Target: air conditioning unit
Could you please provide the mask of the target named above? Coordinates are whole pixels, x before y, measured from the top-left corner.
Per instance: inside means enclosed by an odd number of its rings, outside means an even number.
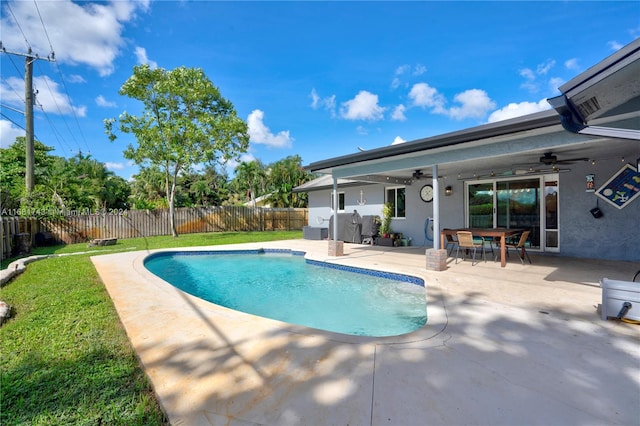
[[[640,283],[627,281],[613,280],[604,277],[600,282],[602,290],[602,297],[601,316],[604,321],[610,318],[624,318],[632,320],[640,321]]]

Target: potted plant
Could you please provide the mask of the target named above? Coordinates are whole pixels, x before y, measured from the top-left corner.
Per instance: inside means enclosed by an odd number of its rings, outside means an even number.
[[[388,238],[390,233],[392,232],[390,224],[392,219],[393,213],[394,208],[392,203],[388,202],[383,205],[383,217],[382,222],[380,228],[380,233],[384,238]]]

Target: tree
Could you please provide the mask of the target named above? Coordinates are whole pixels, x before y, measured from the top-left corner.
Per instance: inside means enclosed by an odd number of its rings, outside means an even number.
[[[247,150],[249,141],[247,125],[237,114],[231,102],[221,96],[219,89],[209,80],[201,69],[181,67],[168,71],[161,68],[151,69],[147,64],[134,67],[133,74],[123,85],[118,93],[143,102],[144,108],[140,116],[123,112],[118,119],[120,132],[133,134],[137,140],[137,148],[130,144],[124,152],[124,156],[135,161],[138,165],[159,167],[164,174],[165,188],[170,212],[169,217],[173,237],[178,236],[175,224],[175,201],[177,181],[180,174],[196,164],[234,159]],[[104,127],[111,141],[117,139],[113,129],[116,119],[106,119]]]
[[[313,179],[313,175],[302,167],[302,160],[300,156],[297,155],[293,156],[289,156],[270,165],[269,170],[269,186],[267,191],[271,194],[270,199],[274,207],[293,207],[295,208],[306,207],[308,202],[306,193],[293,193],[293,188],[298,186]]]
[[[7,148],[0,148],[0,206],[5,210],[11,210],[21,208],[22,201],[26,201],[26,205],[22,205],[22,207],[30,207],[30,200],[26,200],[25,183],[26,143],[26,138],[23,136],[19,136],[12,145]],[[41,184],[46,181],[46,174],[53,161],[54,157],[48,154],[55,148],[47,146],[36,140],[34,143],[34,176],[36,185]]]
[[[241,203],[250,202],[254,202],[256,198],[266,194],[267,175],[267,171],[264,165],[258,160],[254,160],[249,162],[243,162],[238,165],[235,170],[235,176],[232,185]]]

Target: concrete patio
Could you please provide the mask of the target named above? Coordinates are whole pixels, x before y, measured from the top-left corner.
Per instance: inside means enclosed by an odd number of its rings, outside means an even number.
[[[305,251],[312,259],[413,275],[425,279],[428,325],[408,335],[382,339],[340,335],[282,323],[226,309],[185,294],[148,272],[142,264],[148,250],[97,256],[92,258],[172,425],[489,425],[640,425],[640,326],[601,319],[597,309],[601,301],[600,278],[631,280],[640,262],[618,262],[531,255],[534,264],[522,264],[513,253],[505,269],[491,260],[471,266],[470,260],[456,264],[450,257],[447,271],[435,272],[425,270],[424,247],[391,248],[345,244],[345,257],[327,257],[327,241],[296,240],[210,247],[214,250],[234,248],[281,248]]]

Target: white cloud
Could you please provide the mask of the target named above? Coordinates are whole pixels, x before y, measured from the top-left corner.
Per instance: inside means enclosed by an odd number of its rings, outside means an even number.
[[[407,118],[406,118],[405,114],[406,108],[404,105],[400,104],[394,108],[393,112],[391,116],[391,119],[395,121],[406,121]]]
[[[75,115],[81,117],[86,116],[86,106],[75,106],[71,105],[69,97],[60,91],[60,85],[46,76],[33,77],[33,84],[34,88],[37,92],[36,99],[36,110],[42,108],[43,111],[50,114],[65,115]],[[23,80],[16,77],[9,77],[0,86],[0,97],[6,104],[11,105],[20,110],[24,109],[24,84]]]
[[[323,98],[320,97],[314,87],[309,96],[312,100],[310,107],[315,110],[321,108],[325,110],[330,111],[332,117],[335,117],[335,112],[336,104],[335,99],[336,99],[335,95]]]
[[[96,69],[102,77],[114,72],[114,61],[126,44],[123,38],[124,24],[133,20],[138,10],[143,11],[148,9],[149,1],[114,1],[107,3],[96,3],[74,2],[70,0],[38,2],[37,11],[34,2],[14,1],[11,5],[15,21],[9,13],[2,18],[0,23],[3,28],[3,45],[8,49],[22,50],[24,46],[24,32],[34,52],[45,58],[50,52],[50,44],[55,50],[56,60],[61,63],[74,65],[84,64]],[[46,34],[42,29],[42,21],[48,30]],[[16,24],[16,20],[21,24],[19,29]],[[42,19],[36,18],[39,12]]]
[[[507,106],[495,111],[489,116],[488,121],[490,123],[504,120],[550,109],[551,107],[545,99],[543,99],[536,103],[532,102],[510,103]]]
[[[343,103],[340,111],[341,117],[350,120],[366,120],[373,121],[382,119],[385,108],[378,105],[378,96],[367,91],[362,90],[352,99]]]
[[[574,71],[578,71],[580,68],[577,58],[572,58],[565,61],[564,65],[566,69]]]
[[[69,97],[61,92],[58,84],[47,76],[43,76],[41,77],[34,77],[33,81],[35,88],[39,89],[36,98],[36,104],[41,106],[43,111],[51,114],[68,115],[72,115],[74,114],[79,117],[83,117],[86,116],[86,106],[75,106],[71,105]]]
[[[461,105],[450,108],[448,112],[449,116],[455,119],[460,120],[468,118],[480,118],[485,116],[490,110],[494,109],[496,105],[494,101],[492,101],[484,90],[476,89],[471,89],[455,95],[454,100]]]
[[[405,74],[406,73],[410,71],[411,67],[410,65],[406,64],[405,64],[396,68],[395,73],[396,76]]]
[[[102,95],[98,95],[100,96],[96,97],[95,101],[98,106],[105,107],[115,107],[116,105],[116,103],[111,101],[107,101]]]
[[[16,137],[21,136],[25,136],[25,130],[15,126],[8,120],[0,120],[0,148],[7,148],[15,142]]]
[[[70,83],[86,83],[86,81],[83,76],[75,74],[72,74],[66,78],[66,81]]]
[[[525,80],[520,87],[532,93],[536,93],[540,92],[540,88],[545,85],[545,83],[541,83],[539,78],[545,79],[550,70],[555,66],[556,62],[555,60],[549,59],[547,61],[537,65],[535,71],[530,68],[525,68],[520,70],[519,73]],[[571,59],[564,63],[566,67],[578,65],[576,59]],[[546,84],[547,86],[554,84],[550,81],[558,79],[552,77]],[[555,87],[551,90],[555,93]]]
[[[158,64],[154,61],[148,59],[146,49],[142,47],[137,46],[134,51],[136,57],[139,64],[148,64],[150,68],[154,69],[158,67]]]
[[[394,90],[398,88],[403,85],[401,77],[404,75],[409,74],[412,76],[419,76],[425,73],[427,70],[426,66],[421,64],[417,64],[413,67],[407,63],[396,68],[391,84],[391,88]],[[404,86],[408,86],[408,83],[404,83]]]
[[[607,44],[611,50],[616,51],[622,48],[624,45],[616,41],[609,41]]]
[[[241,163],[246,162],[248,163],[256,160],[255,156],[250,153],[244,153],[240,156],[239,160],[233,159],[228,160],[222,165],[225,170],[227,174],[232,175],[235,173],[235,170]]]
[[[356,132],[361,135],[368,135],[369,132],[368,131],[364,126],[357,126],[356,128]]]
[[[549,87],[550,91],[555,93],[559,93],[559,92],[558,88],[564,84],[565,80],[559,77],[555,77],[550,79],[549,80]]]
[[[425,73],[426,73],[427,69],[426,66],[425,66],[421,64],[417,64],[414,68],[413,73],[414,76],[419,76]]]
[[[540,64],[538,64],[537,69],[537,74],[542,75],[546,75],[550,70],[552,68],[555,66],[555,60],[548,60],[544,63]]]
[[[416,83],[411,89],[408,96],[412,101],[414,106],[425,108],[431,108],[433,113],[434,112],[440,113],[444,111],[445,99],[437,90],[426,83]]]
[[[406,142],[406,140],[405,140],[399,136],[396,136],[391,144],[391,145],[395,145],[400,144]]]
[[[264,123],[264,112],[256,109],[250,113],[247,119],[249,136],[251,142],[277,148],[286,148],[291,147],[293,140],[290,135],[288,130],[279,132],[278,134],[274,135]]]
[[[123,170],[125,167],[126,166],[122,163],[110,162],[106,162],[105,165],[106,168],[110,170]]]

